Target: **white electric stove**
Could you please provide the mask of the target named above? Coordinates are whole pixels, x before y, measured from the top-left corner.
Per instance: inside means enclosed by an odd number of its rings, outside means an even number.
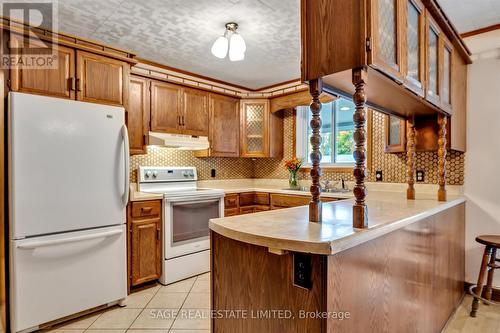
[[[209,271],[210,265],[209,219],[222,217],[224,213],[224,194],[223,190],[201,188],[197,188],[197,175],[195,167],[138,167],[138,178],[139,192],[160,193],[164,194],[163,205],[163,260],[162,275],[159,281],[163,284],[168,284]]]

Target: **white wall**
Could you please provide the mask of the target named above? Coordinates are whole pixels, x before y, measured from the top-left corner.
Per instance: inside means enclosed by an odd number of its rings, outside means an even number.
[[[468,200],[466,206],[466,281],[476,283],[483,247],[475,241],[475,237],[482,234],[495,234],[500,235],[500,30],[468,38],[466,42],[473,53],[473,64],[468,67],[468,98],[467,121],[467,150],[465,158],[465,179],[464,190]],[[500,274],[495,275],[494,286],[500,287]]]

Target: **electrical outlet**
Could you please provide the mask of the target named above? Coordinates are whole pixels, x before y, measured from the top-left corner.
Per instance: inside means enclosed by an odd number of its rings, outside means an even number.
[[[424,182],[425,178],[424,175],[424,171],[422,170],[417,170],[416,173],[416,181],[419,182]]]
[[[311,257],[309,254],[301,253],[293,253],[293,267],[294,285],[301,288],[310,289],[312,288],[312,283],[311,279],[312,269]]]
[[[383,175],[381,170],[377,170],[379,171],[376,171],[376,181],[378,182],[383,181]]]
[[[215,169],[211,169],[211,177],[214,178],[216,177],[216,170]]]

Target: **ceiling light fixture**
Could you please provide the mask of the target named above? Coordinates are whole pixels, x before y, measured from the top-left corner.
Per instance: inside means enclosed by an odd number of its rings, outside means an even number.
[[[236,32],[238,28],[238,24],[233,22],[225,24],[226,30],[223,36],[219,36],[212,45],[211,52],[215,57],[223,59],[229,54],[229,59],[232,61],[239,61],[244,60],[246,49],[246,44],[244,40],[241,35]]]
[[[350,107],[344,106],[339,109],[342,111],[349,111],[350,109]]]

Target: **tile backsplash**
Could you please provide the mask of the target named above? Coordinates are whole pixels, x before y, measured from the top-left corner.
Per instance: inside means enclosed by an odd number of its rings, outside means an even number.
[[[148,147],[148,153],[143,155],[136,155],[131,157],[131,181],[137,181],[137,169],[139,165],[160,166],[195,166],[198,170],[198,176],[199,180],[221,179],[263,178],[270,179],[288,178],[288,173],[284,167],[284,160],[292,158],[294,147],[293,112],[286,110],[284,120],[284,158],[280,160],[276,159],[215,158],[195,158],[192,152],[153,146]],[[373,117],[372,170],[368,171],[367,182],[375,182],[375,170],[382,170],[384,182],[401,183],[406,182],[405,174],[406,166],[406,153],[389,154],[384,152],[384,115],[378,112],[374,112]],[[451,185],[463,185],[464,179],[464,158],[465,154],[457,151],[449,151],[447,155],[447,183]],[[416,169],[425,171],[425,183],[437,183],[437,152],[417,152]],[[331,172],[324,170],[322,179],[335,180],[343,179],[353,181],[352,172]],[[300,172],[299,180],[309,178],[308,172]],[[211,169],[216,169],[216,178],[211,178]]]

